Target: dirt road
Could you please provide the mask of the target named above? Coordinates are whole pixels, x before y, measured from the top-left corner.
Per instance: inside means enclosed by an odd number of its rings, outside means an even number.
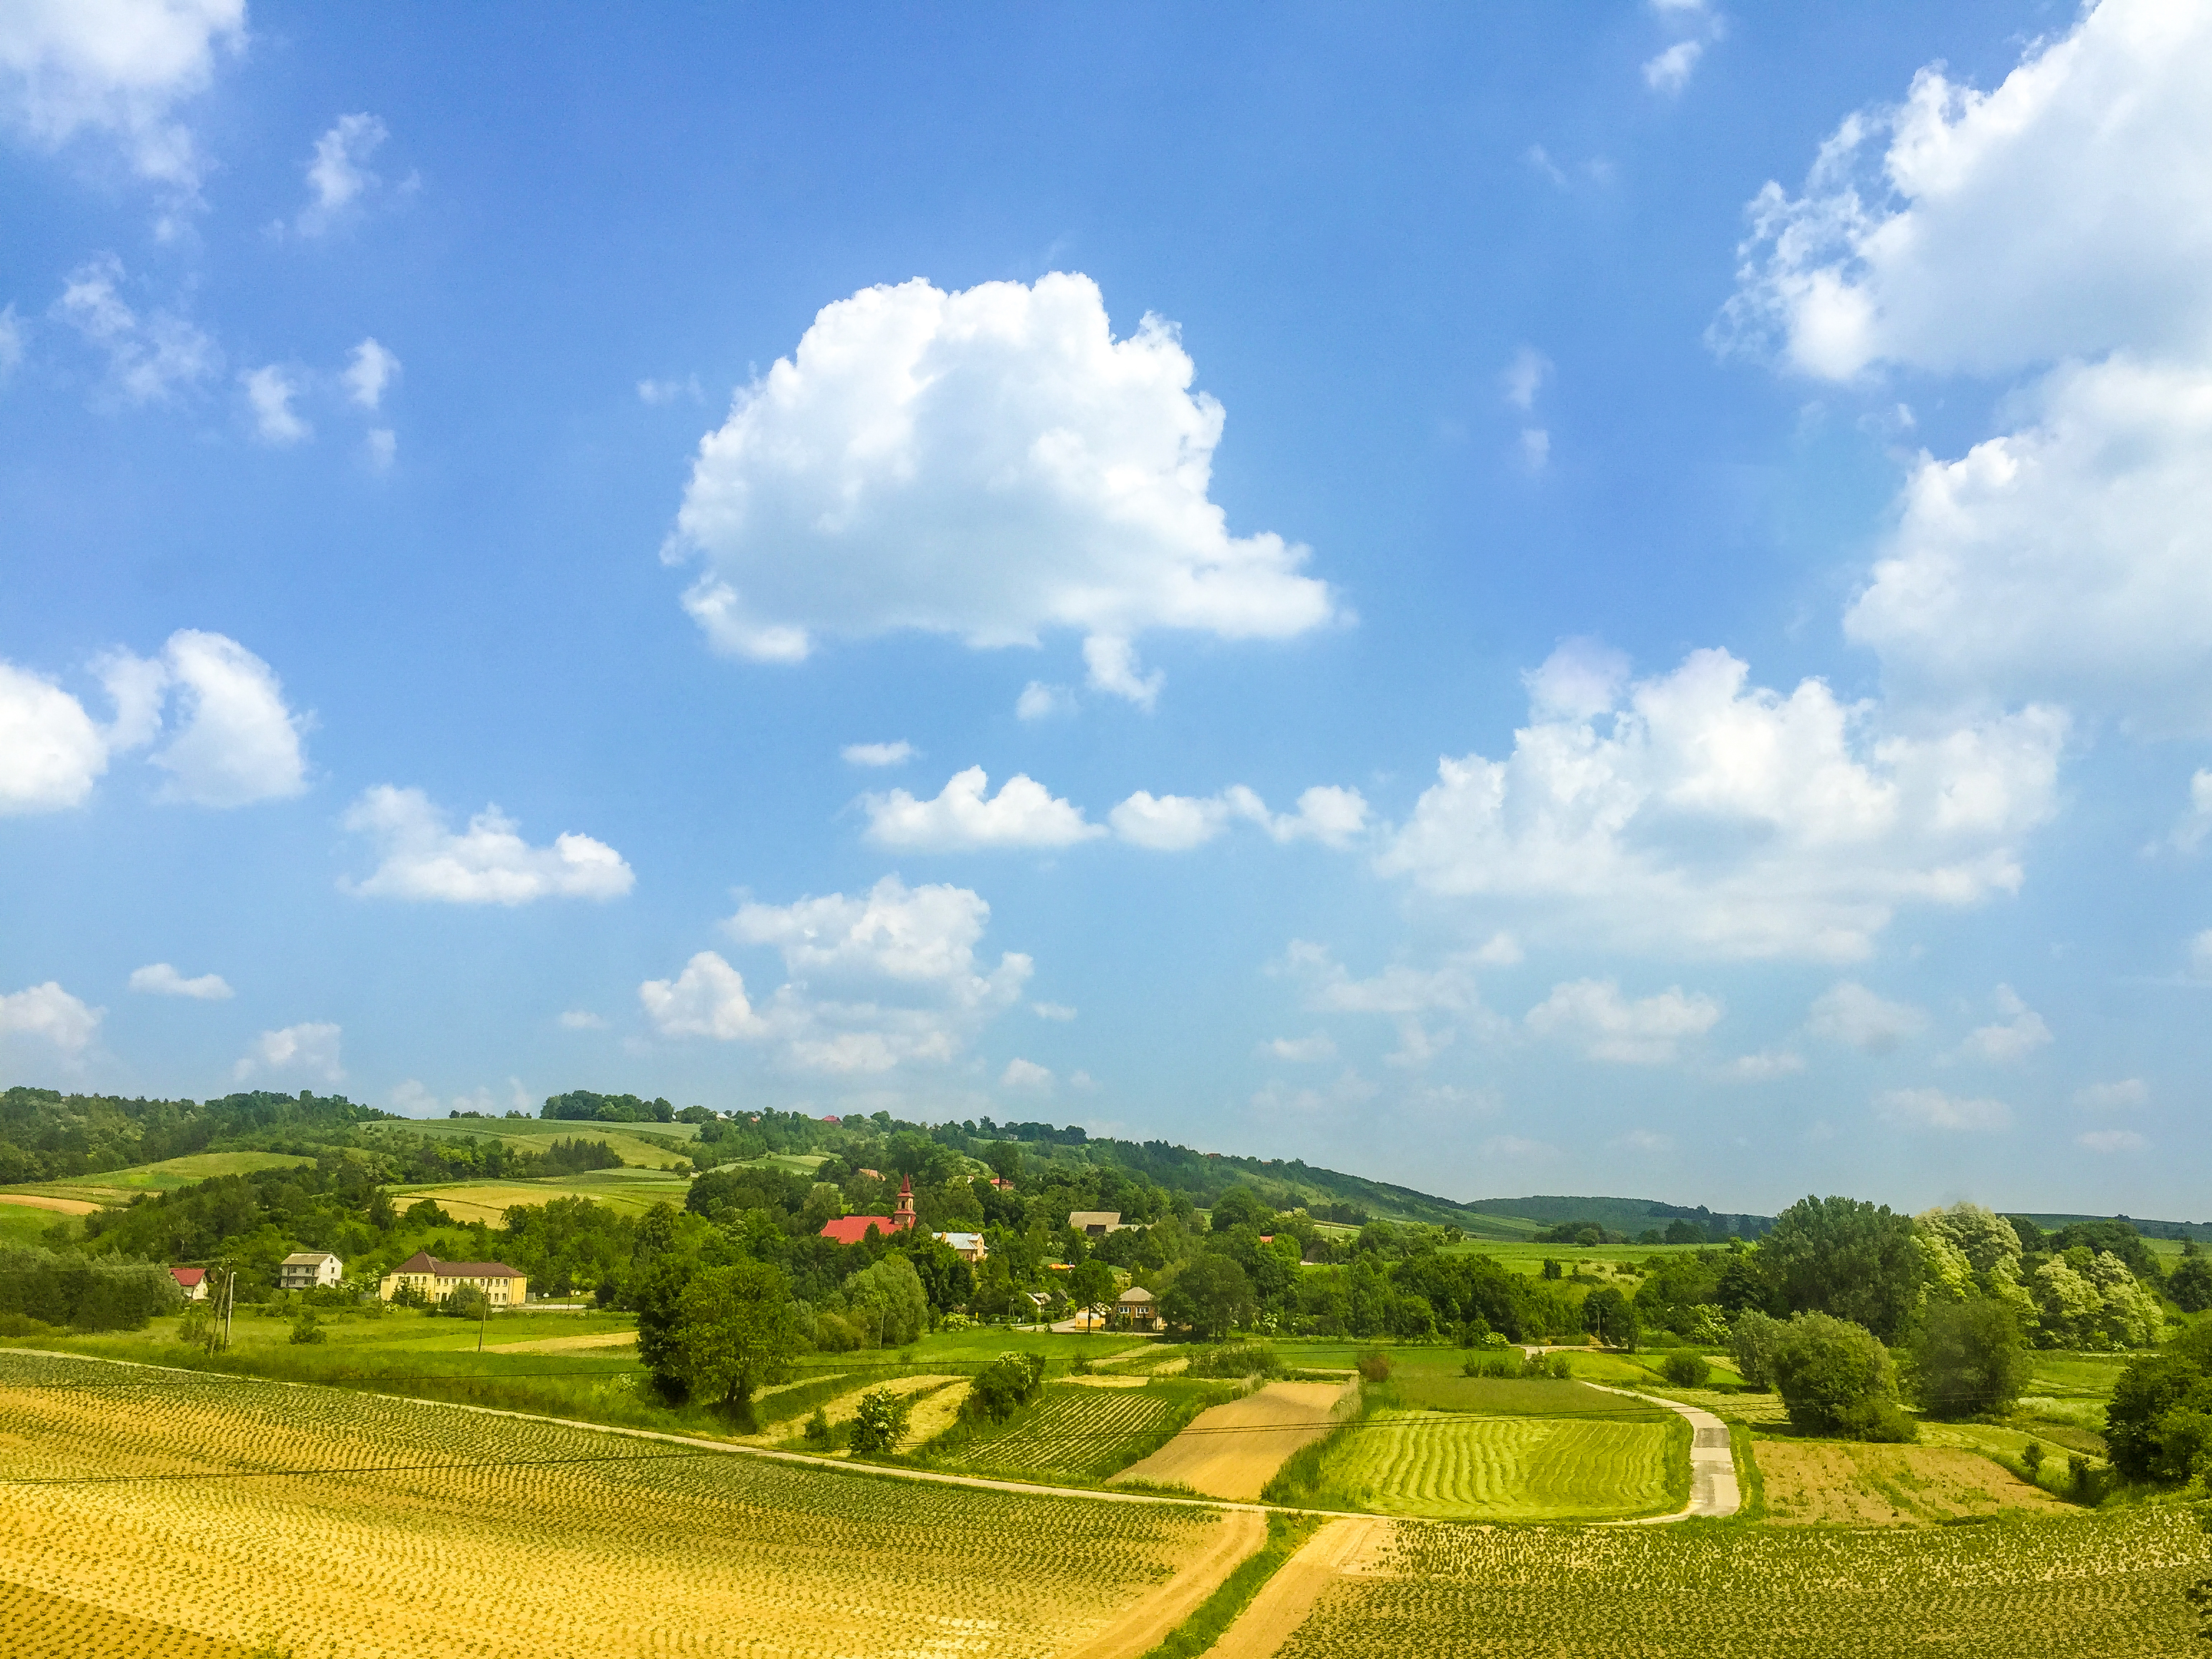
[[[1392,1522],[1376,1518],[1350,1516],[1326,1522],[1269,1580],[1211,1650],[1212,1659],[1270,1659],[1305,1620],[1321,1594],[1341,1577],[1365,1570],[1390,1541]]]
[[[1207,1535],[1202,1552],[1183,1565],[1171,1580],[1151,1591],[1103,1630],[1069,1653],[1066,1659],[1138,1659],[1155,1648],[1218,1587],[1237,1565],[1267,1542],[1267,1523],[1261,1513],[1251,1510],[1224,1511],[1221,1525]]]
[[[1676,1521],[1698,1516],[1733,1516],[1741,1507],[1741,1497],[1728,1426],[1718,1417],[1700,1408],[1632,1390],[1594,1383],[1588,1385],[1659,1406],[1680,1414],[1690,1422],[1693,1432],[1691,1500],[1686,1508],[1673,1514],[1612,1524],[1648,1524]]]

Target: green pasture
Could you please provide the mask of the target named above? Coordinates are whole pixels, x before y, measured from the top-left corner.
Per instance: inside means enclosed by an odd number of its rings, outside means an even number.
[[[514,1150],[543,1152],[555,1138],[604,1142],[627,1164],[653,1170],[671,1168],[687,1153],[653,1145],[651,1139],[681,1143],[696,1138],[698,1126],[678,1123],[647,1125],[529,1120],[433,1120],[382,1121],[361,1126],[364,1139],[373,1146],[379,1138],[395,1134],[418,1135],[441,1139],[471,1139],[498,1141]]]
[[[0,1190],[78,1199],[100,1204],[125,1202],[143,1192],[166,1192],[218,1176],[246,1174],[263,1170],[313,1164],[313,1158],[258,1152],[230,1152],[197,1154],[53,1182],[21,1184]]]
[[[41,1208],[9,1204],[0,1204],[0,1245],[15,1244],[46,1245],[47,1233],[58,1224],[64,1224],[73,1235],[80,1230],[80,1218]]]
[[[500,1223],[507,1208],[517,1206],[538,1206],[560,1197],[587,1198],[631,1216],[641,1215],[655,1203],[665,1202],[681,1208],[688,1192],[688,1181],[655,1170],[627,1169],[589,1171],[576,1175],[524,1181],[490,1181],[415,1183],[392,1188],[394,1201],[403,1209],[417,1199],[428,1196],[460,1222]]]
[[[1620,1276],[1613,1270],[1620,1265],[1634,1268],[1650,1257],[1691,1254],[1716,1246],[1613,1244],[1583,1246],[1560,1243],[1541,1244],[1519,1240],[1470,1239],[1441,1247],[1441,1254],[1483,1255],[1513,1271],[1540,1277],[1547,1258],[1559,1262],[1563,1275],[1571,1276],[1578,1267],[1588,1272],[1601,1262],[1607,1268],[1601,1282],[1613,1282]]]
[[[1318,1489],[1324,1500],[1376,1513],[1440,1519],[1495,1522],[1618,1519],[1674,1511],[1686,1499],[1688,1425],[1674,1413],[1648,1413],[1644,1419],[1487,1417],[1462,1412],[1384,1410],[1358,1421],[1337,1437],[1322,1461]]]
[[[1656,1421],[1667,1415],[1662,1408],[1577,1381],[1536,1378],[1515,1379],[1479,1378],[1405,1368],[1395,1372],[1387,1386],[1402,1406],[1415,1409],[1462,1412],[1487,1416],[1532,1416],[1554,1418],[1640,1419]]]

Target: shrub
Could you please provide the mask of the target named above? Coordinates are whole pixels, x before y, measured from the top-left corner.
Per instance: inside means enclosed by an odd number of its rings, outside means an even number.
[[[1684,1348],[1672,1351],[1667,1355],[1661,1366],[1662,1373],[1669,1382],[1679,1388],[1693,1389],[1704,1387],[1710,1376],[1711,1366],[1704,1356],[1690,1349]]]
[[[1270,1345],[1261,1342],[1240,1342],[1224,1346],[1193,1358],[1186,1370],[1187,1376],[1200,1378],[1238,1378],[1253,1376],[1278,1376],[1284,1371],[1283,1361]]]
[[[1731,1357],[1747,1387],[1764,1391],[1772,1386],[1768,1370],[1768,1355],[1785,1327],[1784,1323],[1756,1309],[1745,1309],[1736,1315],[1732,1322],[1729,1344]]]
[[[18,1314],[45,1324],[85,1331],[142,1328],[153,1316],[173,1311],[182,1298],[174,1280],[162,1266],[106,1256],[92,1258],[34,1247],[0,1249],[0,1315]]]
[[[1388,1355],[1379,1349],[1362,1350],[1356,1357],[1355,1364],[1360,1378],[1370,1384],[1379,1384],[1387,1381],[1391,1374],[1391,1363]]]
[[[2212,1454],[2212,1321],[2199,1321],[2155,1353],[2135,1359],[2122,1374],[2106,1410],[2106,1435],[2113,1466],[2130,1479],[2177,1482],[2189,1480]]]
[[[961,1407],[961,1415],[970,1419],[986,1419],[994,1423],[1006,1421],[1017,1409],[1042,1397],[1045,1362],[1041,1354],[1006,1352],[1000,1355],[976,1375]]]
[[[858,1404],[851,1431],[850,1445],[855,1454],[867,1455],[890,1451],[906,1431],[909,1408],[907,1401],[887,1389],[879,1388],[863,1394]]]
[[[831,1430],[823,1408],[818,1406],[805,1425],[804,1437],[808,1446],[817,1450],[826,1449],[831,1443]]]
[[[293,1344],[317,1344],[327,1341],[327,1334],[312,1310],[303,1310],[293,1324],[289,1340]]]
[[[1864,1327],[1824,1314],[1799,1313],[1776,1333],[1765,1357],[1766,1370],[1794,1425],[1807,1431],[1863,1438],[1911,1439],[1917,1430],[1897,1408],[1894,1372],[1887,1351]]]

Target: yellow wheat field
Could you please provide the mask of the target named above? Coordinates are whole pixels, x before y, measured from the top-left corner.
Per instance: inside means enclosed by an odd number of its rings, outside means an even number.
[[[1065,1653],[1099,1631],[1204,1543],[1219,1517],[1197,1509],[1086,1502],[851,1474],[428,1403],[244,1380],[204,1378],[64,1358],[0,1352],[0,1583],[87,1607],[82,1640],[50,1650],[106,1659],[143,1650],[100,1636],[102,1618],[159,1621],[246,1647],[276,1635],[303,1655],[353,1659],[570,1659],[570,1656],[1021,1656]]]

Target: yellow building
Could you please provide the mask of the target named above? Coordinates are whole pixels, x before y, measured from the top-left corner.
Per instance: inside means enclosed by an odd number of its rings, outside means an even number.
[[[526,1297],[527,1278],[502,1262],[445,1262],[420,1250],[382,1279],[380,1295],[387,1302],[401,1289],[415,1291],[431,1302],[441,1301],[462,1285],[471,1286],[485,1293],[493,1310],[522,1305]]]

